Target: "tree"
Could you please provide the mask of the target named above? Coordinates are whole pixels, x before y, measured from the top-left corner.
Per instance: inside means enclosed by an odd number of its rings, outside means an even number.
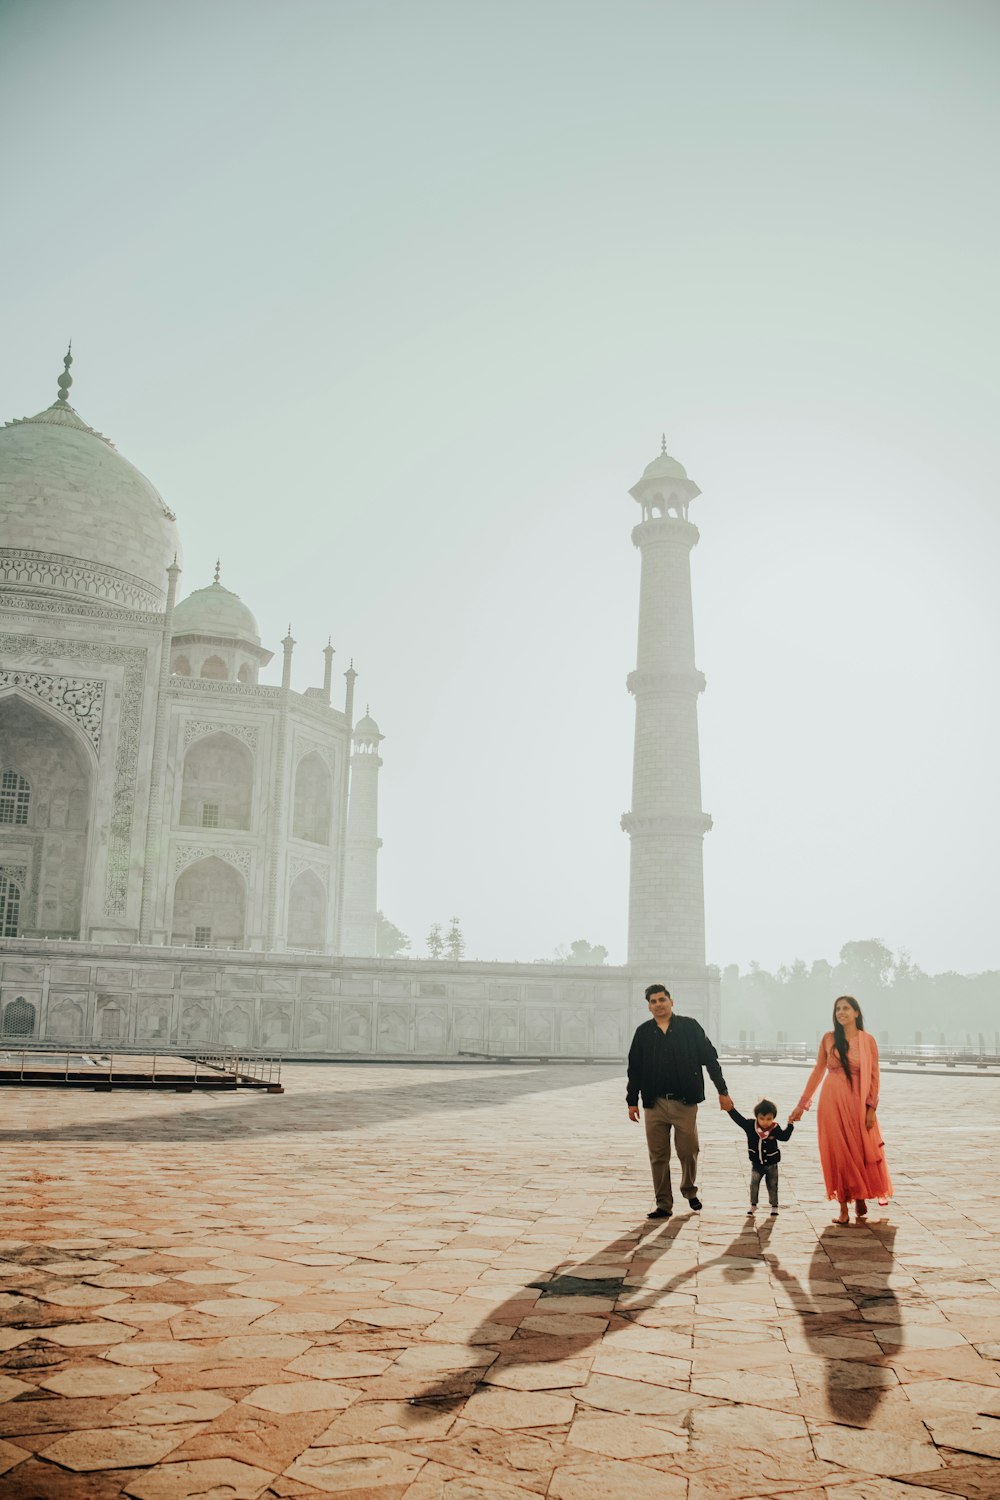
[[[556,949],[556,961],[564,964],[586,966],[598,966],[606,964],[608,957],[608,949],[601,945],[593,945],[586,940],[580,939],[571,943],[568,948],[564,946]]]
[[[446,940],[448,957],[453,960],[461,960],[465,952],[465,941],[461,929],[459,919],[456,915],[450,919],[450,923]]]
[[[431,959],[440,959],[444,953],[444,940],[440,923],[433,923],[426,940],[428,954]]]
[[[403,956],[410,947],[410,939],[402,931],[386,918],[383,912],[378,911],[376,918],[376,955],[381,958],[394,958]]]

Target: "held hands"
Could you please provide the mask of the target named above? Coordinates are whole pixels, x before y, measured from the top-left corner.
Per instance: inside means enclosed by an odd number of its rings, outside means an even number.
[[[628,1106],[628,1117],[631,1122],[638,1122],[640,1119],[640,1111],[638,1106]]]
[[[720,1109],[726,1113],[735,1107],[732,1098],[727,1094],[721,1094],[719,1097]]]
[[[804,1112],[802,1108],[797,1106],[788,1114],[788,1123],[793,1124],[801,1120]]]

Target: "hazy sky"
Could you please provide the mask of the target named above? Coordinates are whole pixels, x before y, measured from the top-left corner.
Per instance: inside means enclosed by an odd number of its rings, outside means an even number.
[[[383,729],[381,904],[421,950],[430,922],[461,915],[471,957],[535,959],[580,936],[625,953],[632,709],[623,681],[634,663],[639,560],[629,538],[639,510],[626,492],[659,448],[660,431],[704,492],[691,511],[703,535],[693,558],[698,662],[709,682],[701,706],[709,959],[720,964],[835,956],[843,941],[877,935],[930,969],[1000,967],[998,349],[1000,10],[994,0],[600,0],[172,0],[0,0],[0,115],[4,152],[2,419],[34,413],[53,399],[67,337],[74,338],[73,404],[153,480],[178,516],[185,548],[184,593],[210,582],[215,555],[274,650],[292,619],[296,688],[319,682],[328,633]]]

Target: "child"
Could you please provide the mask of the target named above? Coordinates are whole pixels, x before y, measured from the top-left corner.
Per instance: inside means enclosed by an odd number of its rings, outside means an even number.
[[[747,1212],[751,1217],[757,1207],[761,1178],[766,1182],[772,1218],[778,1214],[778,1167],[781,1157],[778,1141],[788,1141],[795,1127],[790,1123],[783,1127],[776,1124],[777,1106],[768,1099],[763,1099],[754,1107],[754,1121],[747,1120],[734,1108],[727,1112],[746,1134],[751,1168],[750,1206]]]

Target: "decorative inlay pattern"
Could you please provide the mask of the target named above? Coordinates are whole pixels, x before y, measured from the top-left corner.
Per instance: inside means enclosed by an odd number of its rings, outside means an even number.
[[[227,733],[242,741],[254,752],[258,746],[258,729],[254,726],[246,726],[229,722],[222,722],[195,720],[188,720],[185,725],[184,734],[184,742],[185,748],[196,740],[215,733]]]
[[[155,611],[164,599],[166,589],[156,589],[134,574],[105,566],[98,566],[72,558],[29,549],[0,549],[0,581],[23,586],[64,591],[96,597],[134,609]]]
[[[123,676],[118,741],[113,781],[112,807],[108,836],[108,852],[105,897],[105,913],[121,917],[127,912],[132,825],[136,788],[143,694],[148,652],[145,647],[103,644],[23,635],[0,634],[0,653],[12,657],[25,654],[34,654],[123,666]]]
[[[27,865],[0,864],[0,876],[3,876],[20,887],[23,895],[27,895],[28,869]]]
[[[162,629],[163,613],[136,609],[101,606],[84,597],[69,599],[54,595],[19,595],[8,593],[0,582],[0,602],[6,611],[26,611],[38,613],[69,614],[110,621],[118,625],[131,624]]]
[[[105,683],[102,679],[79,679],[45,674],[32,671],[0,670],[0,688],[11,687],[18,688],[38,698],[80,727],[96,750],[99,754],[104,707]]]
[[[296,768],[309,754],[317,754],[333,773],[336,769],[336,756],[327,746],[314,742],[300,740],[296,742],[295,759]]]
[[[174,864],[174,873],[175,877],[189,865],[205,858],[215,857],[230,863],[249,879],[253,851],[245,848],[221,846],[189,845],[179,845],[175,847]]]
[[[326,892],[329,893],[329,881],[330,873],[329,866],[308,859],[301,856],[292,856],[288,862],[288,882],[289,886],[294,883],[295,879],[304,872],[310,872],[317,876]]]

